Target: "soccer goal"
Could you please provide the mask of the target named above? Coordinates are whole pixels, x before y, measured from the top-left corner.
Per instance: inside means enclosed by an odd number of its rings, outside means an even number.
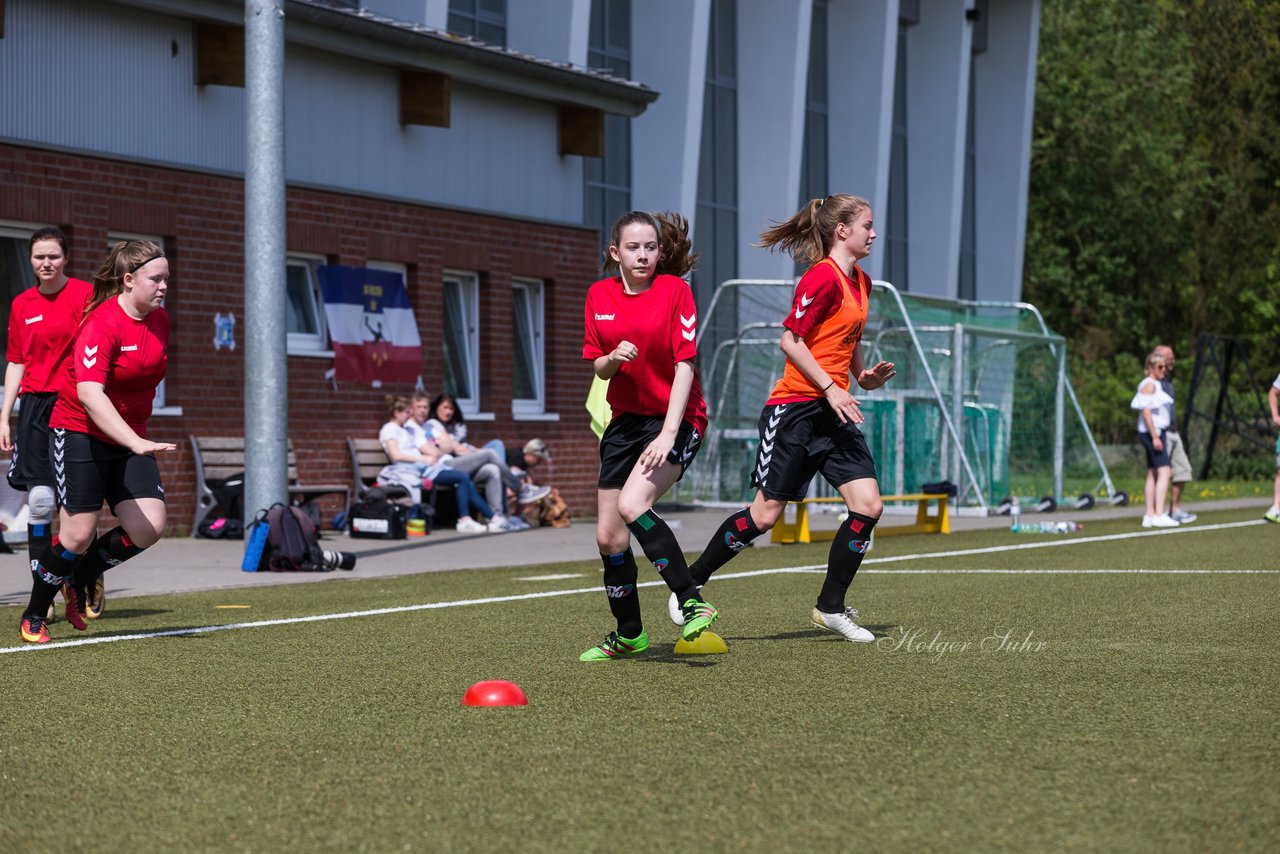
[[[1028,304],[950,300],[902,294],[888,282],[874,282],[869,325],[863,336],[864,359],[868,365],[882,359],[896,363],[897,376],[882,389],[856,393],[867,421],[861,426],[876,460],[883,494],[919,493],[924,484],[949,481],[957,486],[956,504],[999,513],[1015,495],[1026,509],[1054,509],[1060,505],[1091,506],[1097,493],[1115,501],[1115,489],[1066,376],[1066,342],[1048,329],[1038,311]],[[700,369],[711,421],[703,453],[677,495],[687,501],[738,502],[751,498],[750,477],[757,441],[756,422],[763,402],[785,364],[777,345],[794,290],[794,280],[731,280],[720,285],[700,323]],[[828,486],[815,482],[814,495],[831,494]]]

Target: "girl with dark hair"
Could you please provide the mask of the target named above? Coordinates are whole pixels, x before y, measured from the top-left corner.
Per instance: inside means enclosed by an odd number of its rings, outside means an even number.
[[[65,268],[68,259],[65,234],[55,226],[36,230],[29,239],[30,262],[38,283],[15,297],[9,317],[3,404],[0,408],[0,451],[13,453],[7,478],[13,488],[28,492],[28,549],[30,559],[37,560],[51,541],[55,509],[54,471],[49,454],[51,435],[49,424],[63,370],[70,358],[73,340],[80,326],[94,286],[66,275]],[[11,435],[10,419],[16,401],[21,401],[16,432]]]
[[[160,246],[148,241],[117,242],[94,278],[94,287],[50,421],[53,432],[52,456],[65,462],[55,481],[60,512],[60,534],[33,564],[34,588],[21,622],[21,637],[29,643],[48,643],[44,616],[60,586],[69,594],[65,614],[74,629],[85,630],[84,605],[87,586],[107,569],[140,553],[159,539],[166,524],[166,506],[155,453],[175,450],[175,444],[149,441],[145,436],[155,392],[166,373],[170,323],[162,304],[169,285],[169,265]],[[96,537],[98,516],[105,499],[120,525]]]
[[[687,219],[678,215],[629,212],[613,225],[603,271],[614,274],[591,285],[585,304],[584,358],[592,360],[596,376],[609,381],[608,400],[614,414],[600,442],[597,541],[604,569],[605,592],[618,628],[579,657],[584,661],[608,660],[644,652],[650,644],[642,623],[637,591],[638,568],[630,545],[632,534],[667,584],[682,612],[684,639],[693,640],[719,616],[716,608],[702,598],[692,581],[681,548],[667,523],[651,508],[681,478],[699,450],[707,424],[706,407],[694,365],[697,312],[690,288],[682,278],[693,266]]]
[[[797,283],[779,344],[786,358],[784,372],[766,402],[758,424],[760,440],[752,482],[758,489],[753,504],[725,520],[691,568],[694,583],[704,585],[710,575],[777,522],[789,501],[803,500],[814,475],[820,473],[839,492],[849,510],[830,548],[826,577],[810,619],[812,624],[856,642],[871,642],[875,635],[856,624],[857,611],[844,605],[846,596],[883,509],[873,460],[858,425],[864,421],[857,399],[850,394],[850,374],[865,391],[878,388],[895,375],[894,364],[881,361],[869,369],[864,366],[860,340],[867,323],[872,280],[856,263],[869,254],[876,235],[869,202],[856,196],[841,194],[812,200],[791,218],[762,233],[760,246],[781,250],[812,265]],[[668,613],[678,625],[685,617],[671,602]]]

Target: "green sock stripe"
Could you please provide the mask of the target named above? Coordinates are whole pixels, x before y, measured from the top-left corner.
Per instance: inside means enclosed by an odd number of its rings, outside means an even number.
[[[648,510],[635,520],[635,524],[639,525],[645,532],[653,529],[656,523],[649,513]]]

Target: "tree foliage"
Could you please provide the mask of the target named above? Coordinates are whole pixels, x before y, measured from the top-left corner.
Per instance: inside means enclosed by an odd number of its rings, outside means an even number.
[[[1072,369],[1087,416],[1108,439],[1131,419],[1117,417],[1140,374],[1115,382],[1104,373],[1135,364],[1157,343],[1171,343],[1183,359],[1183,382],[1187,379],[1196,338],[1203,333],[1231,334],[1246,340],[1260,371],[1280,367],[1280,0],[1154,0],[1043,0],[1029,200],[1024,298],[1038,305],[1051,326],[1071,341]]]

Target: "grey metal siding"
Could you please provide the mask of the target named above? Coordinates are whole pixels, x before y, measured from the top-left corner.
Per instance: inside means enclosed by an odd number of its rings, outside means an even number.
[[[559,156],[555,106],[465,86],[454,86],[451,128],[400,127],[398,116],[398,76],[396,70],[289,44],[286,56],[286,177],[291,182],[420,202],[576,223],[582,219],[581,158]],[[0,139],[233,174],[244,172],[244,91],[236,88],[194,85],[192,27],[188,21],[107,4],[56,0],[9,0],[6,35],[0,47]]]

